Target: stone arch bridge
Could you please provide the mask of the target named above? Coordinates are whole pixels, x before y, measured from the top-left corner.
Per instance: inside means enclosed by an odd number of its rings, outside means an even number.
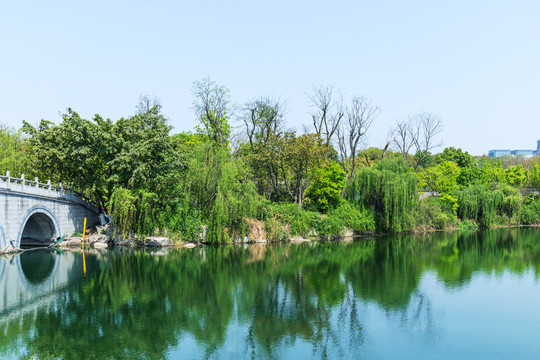
[[[0,175],[0,250],[4,249],[10,244],[15,247],[20,248],[49,245],[59,237],[83,231],[84,218],[87,218],[87,227],[95,225],[99,222],[99,209],[71,188],[66,190],[61,186],[53,186],[50,181],[46,183],[40,183],[36,177],[33,181],[25,179],[23,175],[19,178],[10,177],[9,172],[4,176]]]

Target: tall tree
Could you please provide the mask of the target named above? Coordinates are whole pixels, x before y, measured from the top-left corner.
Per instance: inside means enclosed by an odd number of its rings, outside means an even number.
[[[193,93],[195,97],[193,104],[196,114],[202,126],[199,130],[209,137],[213,141],[220,144],[226,143],[230,134],[230,129],[229,118],[231,114],[229,95],[229,91],[226,87],[218,85],[208,77],[200,81],[193,82]]]
[[[302,209],[306,190],[310,183],[312,171],[316,169],[318,165],[326,156],[328,148],[318,134],[305,134],[297,137],[294,133],[288,133],[284,140],[284,151],[283,160],[281,164],[284,183],[287,190],[290,195],[298,205]]]
[[[380,108],[374,104],[372,100],[362,96],[354,96],[350,105],[346,107],[345,114],[345,118],[336,129],[337,133],[339,151],[341,157],[340,164],[346,174],[347,181],[354,175],[356,164],[356,156],[359,144],[371,125],[373,121],[380,112]]]
[[[260,193],[267,193],[268,199],[273,197],[280,202],[280,195],[279,182],[280,170],[279,165],[282,152],[282,136],[284,123],[283,122],[285,104],[279,100],[261,97],[250,101],[245,105],[244,110],[243,119],[246,129],[246,133],[251,151],[248,157]]]

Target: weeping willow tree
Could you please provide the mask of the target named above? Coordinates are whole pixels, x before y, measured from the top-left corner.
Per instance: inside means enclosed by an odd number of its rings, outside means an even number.
[[[497,186],[494,190],[490,185],[475,184],[464,189],[457,194],[458,204],[459,204],[458,213],[459,218],[463,220],[467,219],[476,221],[480,226],[488,227],[494,224],[498,217],[505,217],[519,221],[519,218],[523,202],[523,198],[519,190],[511,186],[503,184]]]
[[[126,236],[130,234],[135,234],[140,236],[147,235],[156,235],[165,231],[165,225],[162,220],[162,207],[157,195],[153,193],[142,190],[131,190],[123,188],[117,188],[113,193],[110,201],[111,209],[113,216],[113,227],[115,235],[119,235]]]
[[[226,147],[216,147],[215,145],[203,143],[195,150],[189,165],[189,169],[185,181],[183,195],[185,204],[184,209],[189,209],[193,216],[198,216],[201,223],[208,226],[205,240],[209,242],[228,242],[232,237],[246,234],[246,219],[257,217],[263,200],[257,193],[256,187],[250,179],[250,174],[242,160],[233,156]]]
[[[355,175],[346,188],[345,196],[350,200],[358,205],[373,209],[377,215],[376,218],[377,228],[382,231],[399,232],[409,230],[410,228],[408,217],[412,209],[417,196],[416,187],[416,177],[414,173],[402,159],[386,159],[376,164],[375,166],[363,169]]]

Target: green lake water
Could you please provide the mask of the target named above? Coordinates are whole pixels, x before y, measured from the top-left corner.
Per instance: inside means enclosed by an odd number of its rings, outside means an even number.
[[[389,236],[344,243],[317,242],[297,244],[203,247],[193,249],[153,250],[118,248],[109,250],[81,252],[31,251],[18,256],[0,257],[0,358],[125,359],[321,359],[540,359],[540,229],[514,229],[481,232],[466,232],[420,236]]]

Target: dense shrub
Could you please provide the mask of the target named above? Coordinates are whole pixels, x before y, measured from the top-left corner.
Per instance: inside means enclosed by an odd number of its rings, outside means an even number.
[[[349,202],[343,200],[338,207],[332,210],[328,214],[328,218],[334,218],[341,219],[343,226],[357,232],[368,232],[376,230],[375,223],[375,215],[373,211],[368,209],[356,207]]]
[[[536,199],[528,199],[528,201],[525,201],[522,207],[521,216],[521,223],[529,225],[540,225],[540,199]]]
[[[277,221],[282,224],[288,226],[288,232],[293,236],[297,235],[306,236],[313,227],[313,220],[317,213],[300,209],[297,204],[273,204],[268,206],[265,211],[265,224],[273,224],[273,221]],[[267,231],[269,231],[267,226]]]

